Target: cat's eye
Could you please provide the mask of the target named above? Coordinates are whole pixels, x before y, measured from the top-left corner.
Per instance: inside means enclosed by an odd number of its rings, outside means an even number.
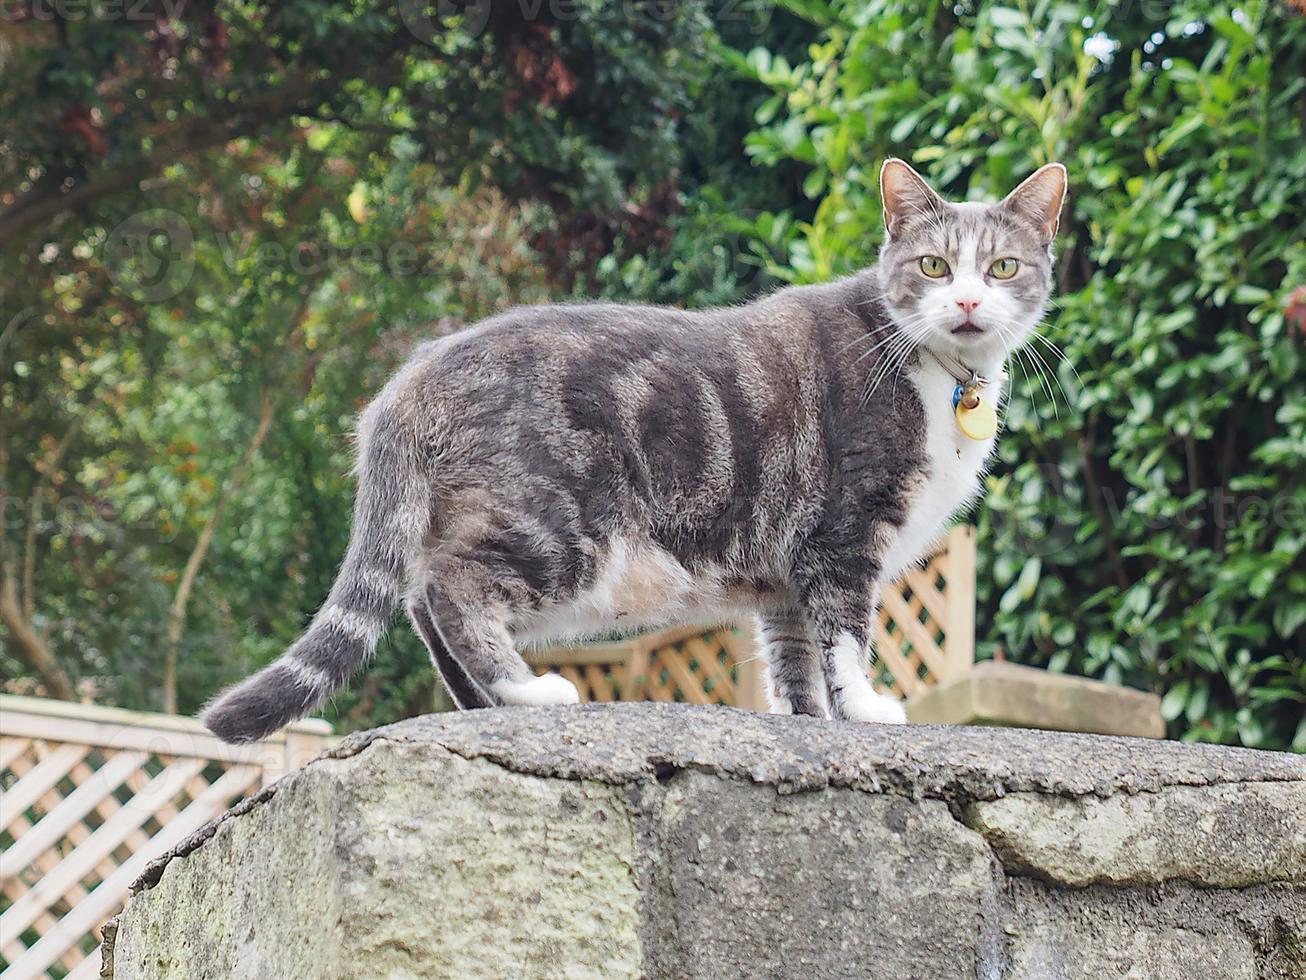
[[[1003,280],[1012,278],[1015,274],[1019,266],[1018,262],[1015,258],[1005,257],[995,260],[990,268],[990,275],[997,279]]]
[[[950,270],[946,261],[941,257],[932,255],[928,255],[920,258],[920,267],[923,274],[930,278],[941,278],[948,274]]]

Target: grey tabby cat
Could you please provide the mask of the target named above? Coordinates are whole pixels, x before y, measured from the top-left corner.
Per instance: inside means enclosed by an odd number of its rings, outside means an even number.
[[[992,425],[1010,350],[1023,344],[1044,312],[1066,175],[1060,163],[1043,166],[997,205],[945,203],[905,162],[890,159],[880,172],[887,234],[878,266],[834,283],[785,289],[741,307],[700,311],[601,304],[519,308],[417,350],[361,416],[357,492],[352,537],[338,579],[307,631],[280,659],[219,697],[203,717],[210,729],[228,742],[258,739],[315,708],[367,660],[401,600],[454,701],[462,708],[576,703],[576,687],[558,674],[535,675],[517,651],[518,645],[665,623],[759,618],[775,711],[871,722],[903,722],[902,706],[871,689],[869,644],[880,587],[927,554],[950,517],[973,501],[995,442]]]

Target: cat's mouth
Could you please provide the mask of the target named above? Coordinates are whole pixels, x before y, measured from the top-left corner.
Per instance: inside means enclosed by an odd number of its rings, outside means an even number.
[[[982,328],[970,320],[967,320],[952,329],[952,334],[974,334],[983,332]]]

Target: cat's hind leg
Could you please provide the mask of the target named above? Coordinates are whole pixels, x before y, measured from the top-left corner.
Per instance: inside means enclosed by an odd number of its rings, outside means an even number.
[[[409,616],[415,630],[427,648],[434,666],[456,707],[460,709],[468,709],[489,707],[497,703],[467,672],[453,655],[439,632],[424,594],[409,601],[408,608]]]
[[[429,569],[425,595],[425,609],[450,653],[470,681],[494,702],[519,705],[555,705],[580,703],[577,687],[561,675],[550,673],[537,677],[516,649],[506,625],[509,619],[505,595],[513,595],[514,585],[495,562],[445,555]]]
[[[804,615],[796,611],[760,615],[758,633],[763,657],[766,663],[765,686],[773,713],[798,714],[829,718],[830,712],[825,680],[814,636]]]

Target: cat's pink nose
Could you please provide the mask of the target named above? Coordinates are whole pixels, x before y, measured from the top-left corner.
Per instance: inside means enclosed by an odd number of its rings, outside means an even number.
[[[956,300],[957,305],[968,315],[972,314],[976,308],[980,305],[981,301],[978,299],[969,299],[967,300]]]

